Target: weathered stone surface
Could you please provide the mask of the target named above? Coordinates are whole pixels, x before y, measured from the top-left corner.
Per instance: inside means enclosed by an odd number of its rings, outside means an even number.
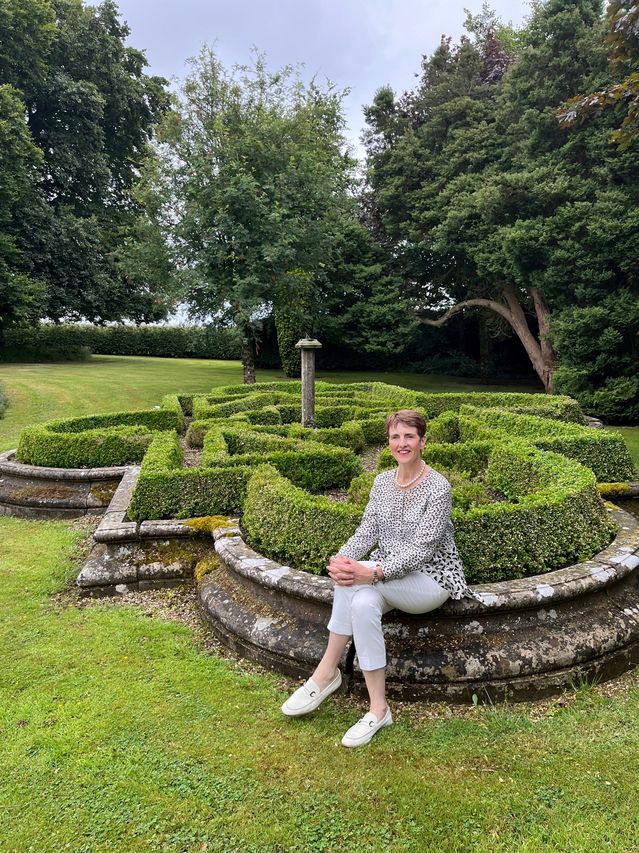
[[[25,465],[15,461],[15,450],[0,454],[0,513],[31,518],[75,518],[90,512],[103,511],[109,504],[119,481],[126,469],[121,467],[109,469],[59,469]]]
[[[80,509],[37,507],[21,506],[13,504],[5,504],[0,502],[0,515],[29,519],[60,520],[80,518],[86,514],[86,509]]]
[[[127,470],[127,466],[118,466],[103,468],[85,468],[71,469],[34,466],[15,461],[16,450],[0,453],[0,474],[6,474],[23,477],[33,477],[40,480],[45,479],[61,481],[70,480],[84,481],[119,480]]]
[[[213,553],[212,542],[207,538],[194,539],[174,538],[140,538],[130,541],[100,541],[95,544],[77,579],[77,583],[82,592],[89,593],[95,588],[100,595],[118,593],[116,587],[121,584],[134,585],[141,589],[155,588],[169,582],[182,583],[192,577],[198,561]]]
[[[134,544],[110,546],[100,542],[93,548],[78,577],[77,584],[81,587],[116,585],[124,583],[136,583],[138,579],[137,574],[137,562]]]
[[[154,538],[167,536],[174,537],[189,537],[197,535],[197,531],[181,521],[173,520],[145,521],[141,523],[139,528],[141,536]]]

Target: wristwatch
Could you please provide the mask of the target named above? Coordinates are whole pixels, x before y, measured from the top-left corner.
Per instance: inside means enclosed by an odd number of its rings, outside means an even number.
[[[373,574],[371,583],[374,585],[382,581],[378,573],[378,568],[376,565],[373,569]]]

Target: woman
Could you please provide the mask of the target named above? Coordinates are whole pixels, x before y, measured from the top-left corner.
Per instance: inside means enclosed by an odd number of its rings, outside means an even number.
[[[375,479],[361,525],[329,563],[328,572],[335,585],[332,614],[328,626],[329,638],[325,653],[310,679],[282,704],[282,712],[289,716],[299,716],[315,710],[324,699],[340,687],[342,679],[338,664],[352,635],[370,699],[369,712],[345,733],[342,741],[343,746],[354,747],[368,743],[379,729],[392,724],[392,716],[385,697],[385,647],[381,624],[382,615],[394,608],[411,613],[424,613],[439,607],[449,598],[458,599],[469,594],[459,556],[454,542],[451,518],[451,487],[445,478],[426,465],[422,458],[426,432],[426,421],[417,411],[401,410],[388,417],[386,424],[389,447],[398,468],[380,473]],[[371,561],[359,560],[374,547]]]

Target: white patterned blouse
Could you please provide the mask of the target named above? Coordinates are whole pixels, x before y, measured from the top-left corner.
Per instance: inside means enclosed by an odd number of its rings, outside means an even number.
[[[359,561],[375,547],[370,556],[382,566],[385,581],[397,579],[415,571],[426,572],[455,599],[473,595],[467,587],[463,569],[453,536],[451,486],[443,476],[431,468],[423,480],[411,489],[402,489],[395,484],[395,469],[384,471],[376,477],[359,527],[339,551],[343,555]]]

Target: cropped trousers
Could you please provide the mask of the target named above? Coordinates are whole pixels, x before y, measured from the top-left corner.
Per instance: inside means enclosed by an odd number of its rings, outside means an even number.
[[[395,608],[410,613],[417,614],[431,611],[442,605],[449,597],[449,593],[424,572],[416,571],[401,578],[373,585],[359,584],[348,586],[335,586],[332,613],[327,629],[334,633],[353,637],[361,670],[373,670],[386,666],[386,651],[381,622],[383,614]],[[372,568],[376,563],[370,561],[359,561]]]

